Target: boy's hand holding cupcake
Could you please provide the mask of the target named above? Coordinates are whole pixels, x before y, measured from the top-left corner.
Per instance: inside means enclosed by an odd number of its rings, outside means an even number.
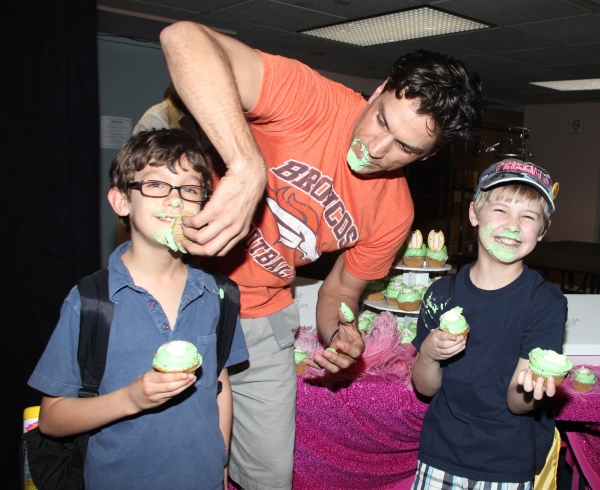
[[[447,311],[440,316],[439,327],[431,332],[421,345],[420,354],[425,354],[431,361],[443,361],[451,358],[463,351],[466,347],[466,341],[470,328],[466,320],[462,314],[462,308],[457,306]]]

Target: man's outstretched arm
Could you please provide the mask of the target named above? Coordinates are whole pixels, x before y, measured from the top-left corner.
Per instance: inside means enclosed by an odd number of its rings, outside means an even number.
[[[184,219],[185,233],[194,243],[183,242],[189,252],[198,255],[224,255],[248,233],[251,219],[266,186],[266,166],[260,151],[251,133],[243,112],[254,107],[259,98],[263,74],[262,58],[258,52],[239,42],[199,24],[188,22],[180,22],[163,29],[160,39],[172,80],[179,95],[221,156],[227,167],[227,171],[211,199],[197,216]]]

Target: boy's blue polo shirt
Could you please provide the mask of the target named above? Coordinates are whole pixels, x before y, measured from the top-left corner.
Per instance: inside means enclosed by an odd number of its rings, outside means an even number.
[[[105,372],[99,391],[103,395],[130,384],[139,376],[152,368],[152,359],[159,346],[173,340],[186,340],[194,343],[203,359],[203,365],[197,372],[197,383],[181,394],[157,408],[111,423],[90,437],[85,466],[86,490],[127,489],[222,489],[223,469],[227,460],[225,445],[218,423],[216,360],[216,329],[219,316],[218,288],[212,276],[188,266],[188,277],[182,297],[175,328],[171,329],[166,316],[158,301],[144,289],[135,285],[120,256],[131,246],[128,242],[116,248],[109,260],[109,296],[115,304]],[[79,328],[80,296],[76,287],[71,290],[62,307],[60,320],[28,384],[49,396],[77,397],[81,384],[77,355]],[[238,320],[227,366],[245,361],[248,357],[241,326]]]

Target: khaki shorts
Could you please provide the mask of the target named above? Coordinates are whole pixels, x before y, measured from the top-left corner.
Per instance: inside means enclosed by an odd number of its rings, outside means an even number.
[[[281,348],[275,339],[271,323],[287,323],[293,336],[298,328],[299,318],[296,303],[270,316],[256,319],[242,319],[241,323],[249,353],[249,368],[236,373],[233,368],[230,378],[233,394],[233,422],[229,469],[229,476],[246,490],[291,490],[293,471],[293,458],[295,434],[295,415],[297,380],[292,346]]]

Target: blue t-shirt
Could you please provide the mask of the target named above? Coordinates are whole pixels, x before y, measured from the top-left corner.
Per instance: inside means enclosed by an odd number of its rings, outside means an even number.
[[[455,475],[479,481],[498,482],[524,482],[533,480],[536,461],[539,470],[551,445],[554,423],[551,399],[547,398],[543,406],[529,414],[513,415],[507,407],[507,391],[519,358],[528,359],[528,352],[536,347],[562,352],[563,333],[567,317],[566,299],[557,287],[542,280],[539,274],[524,266],[521,275],[509,285],[497,290],[481,290],[470,281],[471,264],[463,268],[456,277],[454,302],[451,306],[452,276],[447,276],[433,283],[426,293],[418,320],[417,335],[413,343],[418,350],[431,330],[438,328],[440,315],[454,306],[461,306],[470,330],[465,351],[443,363],[442,386],[434,396],[426,413],[420,438],[419,458],[422,462]]]
[[[115,249],[109,260],[109,295],[115,305],[108,348],[106,368],[99,390],[100,396],[130,384],[137,377],[152,368],[153,357],[160,345],[173,340],[186,340],[194,343],[203,359],[196,383],[181,394],[157,408],[109,424],[90,437],[85,464],[85,484],[87,490],[126,489],[196,489],[222,490],[223,470],[227,460],[226,448],[218,423],[216,359],[216,329],[219,316],[219,290],[213,277],[198,269],[188,266],[188,277],[182,297],[175,326],[172,330],[159,302],[144,289],[135,285],[120,256],[131,246],[129,241]],[[81,384],[77,355],[81,303],[77,287],[71,290],[62,307],[60,320],[28,384],[48,396],[77,397]],[[239,319],[238,319],[230,355],[226,367],[249,359]]]

